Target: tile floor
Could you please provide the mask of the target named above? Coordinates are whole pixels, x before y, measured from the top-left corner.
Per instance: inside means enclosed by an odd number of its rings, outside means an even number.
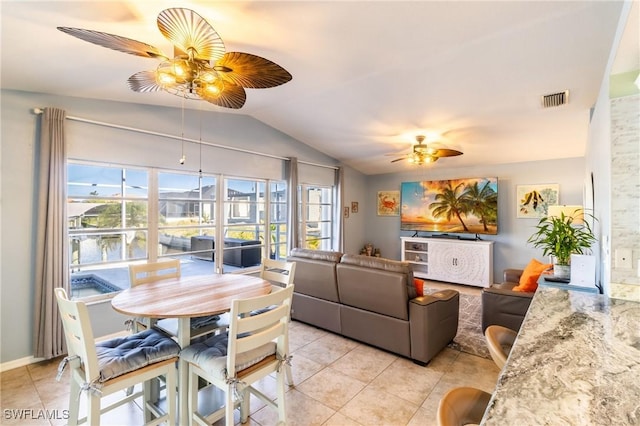
[[[492,392],[500,372],[491,360],[446,348],[425,367],[418,366],[409,360],[301,323],[293,321],[290,328],[290,346],[293,356],[293,370],[295,386],[287,390],[288,425],[436,425],[435,415],[439,399],[450,387],[471,386]],[[6,371],[0,374],[0,405],[2,409],[0,424],[41,425],[65,425],[64,412],[68,405],[68,368],[59,383],[55,379],[59,359]],[[138,405],[131,403],[101,417],[104,425],[142,424],[142,413]],[[275,412],[252,398],[248,425],[255,426],[275,425],[278,421]],[[260,383],[260,390],[275,399],[275,378],[269,377]],[[236,411],[236,424],[240,416]],[[22,419],[15,418],[21,413]]]

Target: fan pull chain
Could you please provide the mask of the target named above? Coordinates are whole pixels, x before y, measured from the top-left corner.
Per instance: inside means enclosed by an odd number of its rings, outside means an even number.
[[[202,105],[200,105],[199,108],[199,173],[201,179],[202,177]]]
[[[184,165],[186,158],[184,151],[184,97],[182,98],[181,113],[181,157],[179,161],[180,165]]]

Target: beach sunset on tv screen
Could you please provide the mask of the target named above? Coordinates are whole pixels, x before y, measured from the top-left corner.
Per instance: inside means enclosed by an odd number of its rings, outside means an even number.
[[[488,234],[495,235],[498,231],[498,210],[497,206],[498,194],[498,185],[497,178],[466,178],[462,179],[410,182],[402,182],[401,187],[401,230],[408,231],[415,231],[451,233]]]

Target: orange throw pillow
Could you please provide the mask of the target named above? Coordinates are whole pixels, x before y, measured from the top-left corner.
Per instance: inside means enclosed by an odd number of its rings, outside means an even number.
[[[416,289],[417,295],[418,296],[424,296],[424,281],[420,279],[414,278],[414,285]]]
[[[538,286],[537,282],[542,272],[550,268],[553,264],[544,264],[533,258],[526,267],[523,272],[520,278],[519,285],[513,288],[513,291],[530,292],[535,292]]]

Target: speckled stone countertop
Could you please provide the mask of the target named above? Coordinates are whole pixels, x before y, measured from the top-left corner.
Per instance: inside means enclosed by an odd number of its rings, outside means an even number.
[[[536,293],[506,365],[501,374],[481,425],[640,425],[640,303],[580,292],[539,287]]]

